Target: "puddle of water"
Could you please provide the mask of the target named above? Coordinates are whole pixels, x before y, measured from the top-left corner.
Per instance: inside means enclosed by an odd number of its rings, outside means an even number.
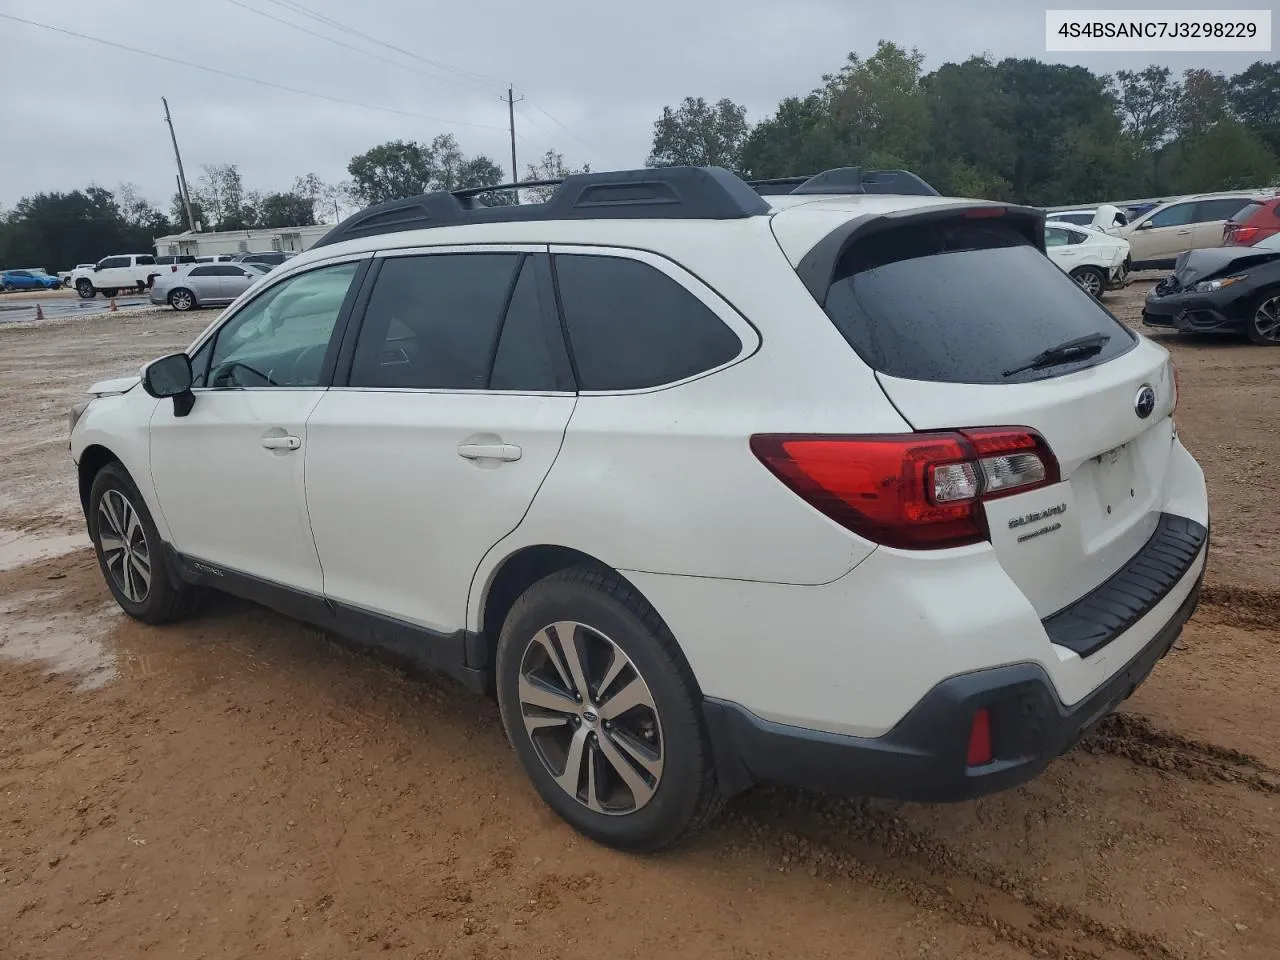
[[[1,610],[6,621],[0,628],[0,657],[30,662],[35,661],[47,663],[51,672],[79,674],[78,690],[98,689],[116,678],[118,673],[117,656],[104,641],[116,617],[124,614],[112,603],[96,612],[74,620],[41,620],[21,619],[20,610],[10,608]]]
[[[21,531],[0,529],[0,571],[8,570],[33,562],[59,556],[90,545],[90,541],[86,533],[29,534]]]

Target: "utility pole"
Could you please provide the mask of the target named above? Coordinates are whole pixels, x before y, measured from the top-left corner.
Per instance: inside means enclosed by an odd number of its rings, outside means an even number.
[[[174,150],[178,173],[179,194],[187,216],[188,228],[192,233],[196,229],[191,202],[181,158],[166,97],[161,97],[165,110],[165,120],[168,125]]]
[[[518,100],[513,97],[513,88],[509,85],[507,101],[509,113],[509,124],[511,155],[512,183],[519,182],[520,178],[517,165],[516,146],[516,138],[514,122],[514,103],[524,99],[523,97]]]

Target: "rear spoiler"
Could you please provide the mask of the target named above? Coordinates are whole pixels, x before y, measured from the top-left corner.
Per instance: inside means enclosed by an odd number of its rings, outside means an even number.
[[[921,223],[965,217],[980,218],[997,218],[1026,237],[1043,254],[1045,250],[1044,226],[1046,213],[1038,208],[995,202],[958,200],[949,203],[856,217],[841,224],[820,240],[801,258],[796,271],[803,283],[820,306],[824,306],[828,290],[836,268],[850,244],[867,236],[913,223]]]
[[[843,167],[825,171],[816,175],[746,181],[761,196],[785,195],[889,194],[896,195],[939,196],[938,191],[914,173],[904,170],[863,170],[859,167]]]

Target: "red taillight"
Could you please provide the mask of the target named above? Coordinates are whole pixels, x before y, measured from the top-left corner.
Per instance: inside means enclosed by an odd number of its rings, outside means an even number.
[[[982,502],[1059,482],[1059,465],[1042,437],[1027,428],[983,428],[950,432],[868,436],[759,434],[750,438],[751,451],[790,489],[828,517],[873,542],[906,549],[934,549],[978,543],[989,538]]]
[[[1228,225],[1225,230],[1224,240],[1234,245],[1252,245],[1257,238],[1261,228],[1256,227],[1235,225]]]
[[[988,708],[983,707],[976,711],[973,717],[967,751],[967,765],[971,767],[980,766],[990,763],[993,759],[990,724],[990,713]]]

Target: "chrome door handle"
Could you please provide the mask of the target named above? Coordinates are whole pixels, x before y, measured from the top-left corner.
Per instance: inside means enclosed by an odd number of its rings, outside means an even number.
[[[299,438],[295,436],[270,436],[262,438],[261,443],[262,447],[271,450],[296,450],[300,448],[301,442]]]
[[[499,443],[488,444],[480,443],[461,443],[457,449],[460,456],[468,460],[493,459],[507,462],[518,461],[522,455],[521,447],[513,444]]]

